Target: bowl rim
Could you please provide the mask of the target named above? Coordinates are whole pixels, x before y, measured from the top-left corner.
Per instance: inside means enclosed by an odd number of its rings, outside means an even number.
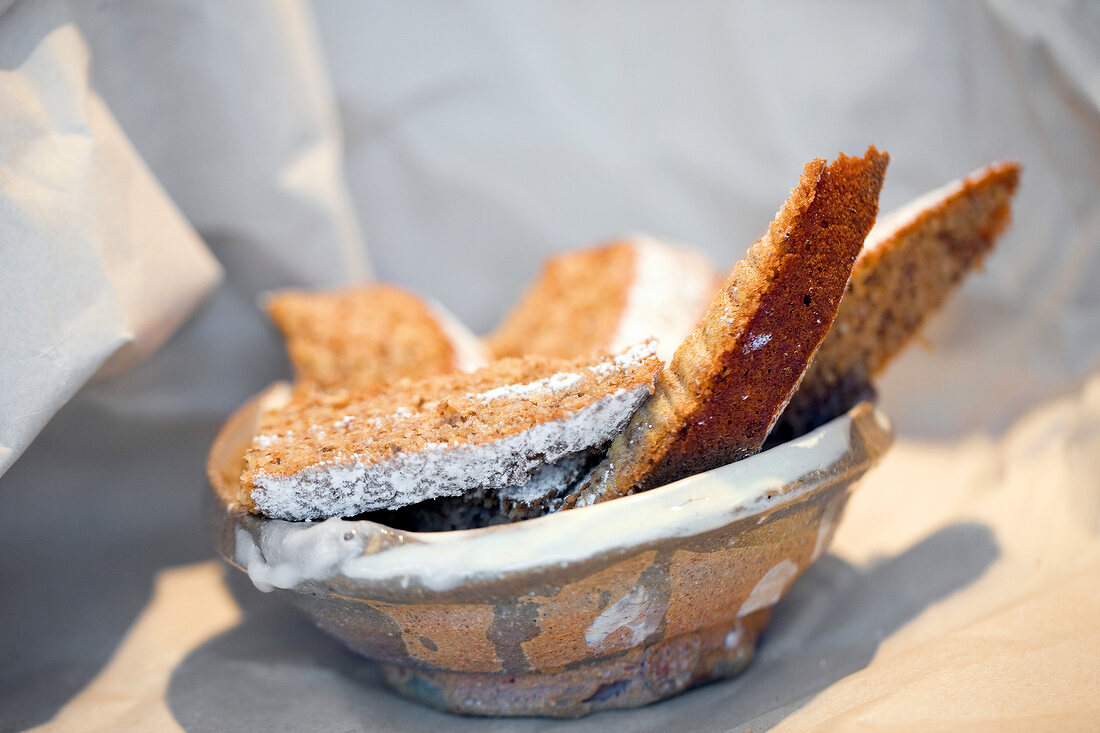
[[[208,472],[215,498],[232,522],[235,548],[218,547],[226,558],[246,572],[260,589],[292,589],[309,582],[326,582],[335,578],[368,585],[415,582],[431,591],[443,592],[471,582],[494,579],[555,566],[564,567],[609,553],[670,539],[695,536],[802,499],[876,463],[894,439],[888,418],[868,399],[811,432],[745,459],[630,496],[517,522],[470,529],[430,532],[401,531],[370,520],[337,518],[300,522],[263,517],[227,503],[224,482],[232,474],[216,461],[226,457],[226,443],[250,423],[241,416],[258,409],[274,389],[285,389],[285,383],[276,383],[241,407],[222,428],[211,449]]]

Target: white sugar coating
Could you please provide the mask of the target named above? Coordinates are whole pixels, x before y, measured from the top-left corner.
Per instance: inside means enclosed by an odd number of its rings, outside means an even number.
[[[657,353],[659,346],[654,338],[650,337],[645,340],[632,346],[624,351],[612,357],[606,358],[588,367],[589,371],[604,376],[611,374],[617,371],[628,369],[642,362]]]
[[[965,188],[967,179],[983,175],[987,169],[980,169],[966,177],[948,183],[925,193],[901,207],[879,217],[865,239],[861,254],[872,251],[893,237],[900,231],[914,222],[925,211],[941,204]]]
[[[543,392],[547,390],[558,391],[568,388],[583,378],[581,374],[560,372],[546,378],[527,383],[507,385],[489,390],[478,394],[469,394],[468,397],[475,399],[480,399],[487,402],[503,398],[512,398],[538,392]]]
[[[263,434],[265,435],[257,435],[253,440],[254,444],[262,448],[270,447],[272,444],[282,439],[280,436]]]
[[[500,399],[525,398],[529,395],[546,394],[567,389],[583,379],[583,375],[572,372],[558,372],[549,377],[525,383],[506,385],[477,393],[465,393],[466,398],[487,403]],[[595,363],[585,367],[588,371],[605,377],[613,374],[626,372],[655,354],[657,345],[653,338],[632,346],[621,353],[605,356]],[[383,416],[361,417],[346,415],[331,424],[331,429],[342,430],[353,423],[370,425],[379,429],[386,421],[399,420],[418,416],[423,411],[436,410],[439,401],[428,401],[414,409],[404,406],[398,406],[393,413]],[[266,448],[275,443],[295,438],[293,429],[280,434],[260,434],[251,439],[254,447]],[[289,392],[284,394],[280,391],[280,400],[272,403],[268,409],[278,409],[284,407],[290,400]],[[330,428],[314,424],[307,429],[307,433],[315,436]]]
[[[448,310],[440,303],[430,298],[422,297],[422,301],[444,332],[455,354],[455,368],[460,371],[470,373],[484,367],[489,363],[488,351],[481,340],[475,335]]]
[[[668,244],[644,235],[636,235],[629,238],[636,252],[634,276],[620,321],[607,349],[616,351],[647,338],[656,338],[658,342],[657,356],[667,364],[676,349],[696,325],[713,298],[717,285],[717,272],[705,257],[689,249]]]
[[[456,496],[475,489],[496,489],[527,483],[532,473],[541,466],[607,442],[620,432],[633,412],[649,394],[649,383],[632,388],[623,388],[592,403],[564,418],[540,423],[527,430],[478,445],[433,444],[422,451],[399,452],[386,460],[366,465],[358,459],[314,465],[288,476],[254,475],[251,496],[257,507],[269,517],[296,520],[355,515],[377,509],[394,508],[442,496]]]
[[[530,506],[549,496],[561,494],[579,478],[589,457],[589,451],[567,456],[553,463],[543,466],[534,472],[525,483],[508,486],[499,490],[498,495],[505,500]]]
[[[742,349],[743,353],[746,353],[760,349],[772,339],[772,334],[768,333],[769,334],[755,334],[750,336],[750,337]]]

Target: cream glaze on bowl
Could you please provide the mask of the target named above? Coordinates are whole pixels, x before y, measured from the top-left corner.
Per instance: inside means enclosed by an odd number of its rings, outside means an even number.
[[[827,549],[854,482],[880,458],[892,441],[889,424],[870,402],[864,402],[815,431],[750,458],[637,495],[522,522],[471,530],[425,533],[397,530],[366,520],[282,521],[251,515],[234,504],[245,451],[264,405],[285,398],[285,386],[277,385],[241,408],[225,425],[211,449],[208,471],[214,491],[208,515],[218,549],[227,561],[247,572],[257,588],[282,594],[354,650],[381,663],[384,678],[400,692],[444,710],[466,714],[578,716],[599,710],[647,704],[706,681],[736,674],[748,664],[771,609],[801,573]]]

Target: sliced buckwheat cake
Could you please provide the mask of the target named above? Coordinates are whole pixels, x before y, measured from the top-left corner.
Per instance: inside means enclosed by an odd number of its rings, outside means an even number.
[[[267,302],[268,313],[285,338],[290,358],[299,381],[323,388],[350,388],[391,381],[402,378],[417,378],[459,371],[470,372],[487,365],[487,353],[481,341],[440,305],[394,286],[371,285],[346,290],[315,292],[285,291],[272,295]]]
[[[879,219],[865,241],[834,323],[776,428],[776,437],[785,439],[807,432],[850,408],[870,387],[870,382],[913,337],[931,314],[938,310],[972,270],[977,269],[1011,220],[1011,202],[1019,181],[1020,165],[1011,161],[992,164],[920,197]]]
[[[820,158],[806,165],[800,181],[763,236],[737,264],[698,325],[676,351],[668,367],[661,372],[652,395],[613,443],[607,456],[565,501],[563,508],[588,505],[657,486],[749,456],[759,450],[832,323],[858,253],[876,217],[878,196],[889,157],[871,146],[863,158],[842,155],[830,165]]]
[[[648,340],[614,356],[598,355],[572,361],[536,357],[501,360],[475,373],[447,375],[350,390],[296,390],[289,402],[262,415],[260,430],[247,450],[239,500],[248,510],[276,518],[295,520],[354,515],[377,509],[391,509],[437,497],[524,485],[538,468],[608,443],[623,427],[636,408],[651,392],[660,363],[654,354],[655,343]]]
[[[555,256],[546,262],[540,275],[487,342],[494,357],[537,355],[571,359],[601,351],[614,352],[650,337],[658,341],[658,356],[666,362],[702,315],[722,280],[705,256],[681,246],[675,246],[646,236],[630,236],[601,246]]]

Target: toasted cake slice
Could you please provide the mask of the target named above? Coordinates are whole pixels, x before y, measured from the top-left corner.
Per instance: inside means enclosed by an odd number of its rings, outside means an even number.
[[[501,360],[473,374],[453,374],[351,390],[296,390],[290,401],[263,414],[259,433],[246,451],[239,503],[253,512],[290,520],[353,515],[381,508],[394,508],[432,498],[526,483],[537,468],[610,441],[650,391],[661,362],[654,356],[654,342],[645,342],[615,356],[604,355],[575,360],[535,358]]]
[[[717,272],[705,257],[689,249],[640,235],[627,237],[602,246],[555,256],[547,261],[538,279],[528,289],[522,299],[487,341],[495,358],[534,354],[562,358],[572,358],[602,351],[614,352],[650,337],[658,341],[658,356],[666,362],[704,312],[720,282]]]
[[[1011,219],[1011,202],[1019,180],[1020,165],[1012,161],[993,164],[920,197],[881,218],[869,234],[855,266],[835,321],[775,431],[785,437],[801,434],[846,411],[869,387],[871,378],[877,375],[960,285],[966,274],[979,266]]]
[[[267,302],[268,313],[285,338],[290,359],[299,380],[324,388],[365,386],[407,377],[416,378],[458,371],[473,371],[487,364],[487,354],[481,342],[440,305],[396,287],[387,285],[371,285],[340,291],[314,292],[286,291],[271,296]]]
[[[606,458],[565,502],[564,508],[599,502],[644,490],[757,453],[795,388],[835,316],[853,264],[874,221],[888,156],[871,147],[863,158],[842,155],[830,165],[820,158],[806,165],[800,180],[764,235],[735,267],[700,323],[677,350],[667,368],[660,373],[653,393],[612,445]]]

